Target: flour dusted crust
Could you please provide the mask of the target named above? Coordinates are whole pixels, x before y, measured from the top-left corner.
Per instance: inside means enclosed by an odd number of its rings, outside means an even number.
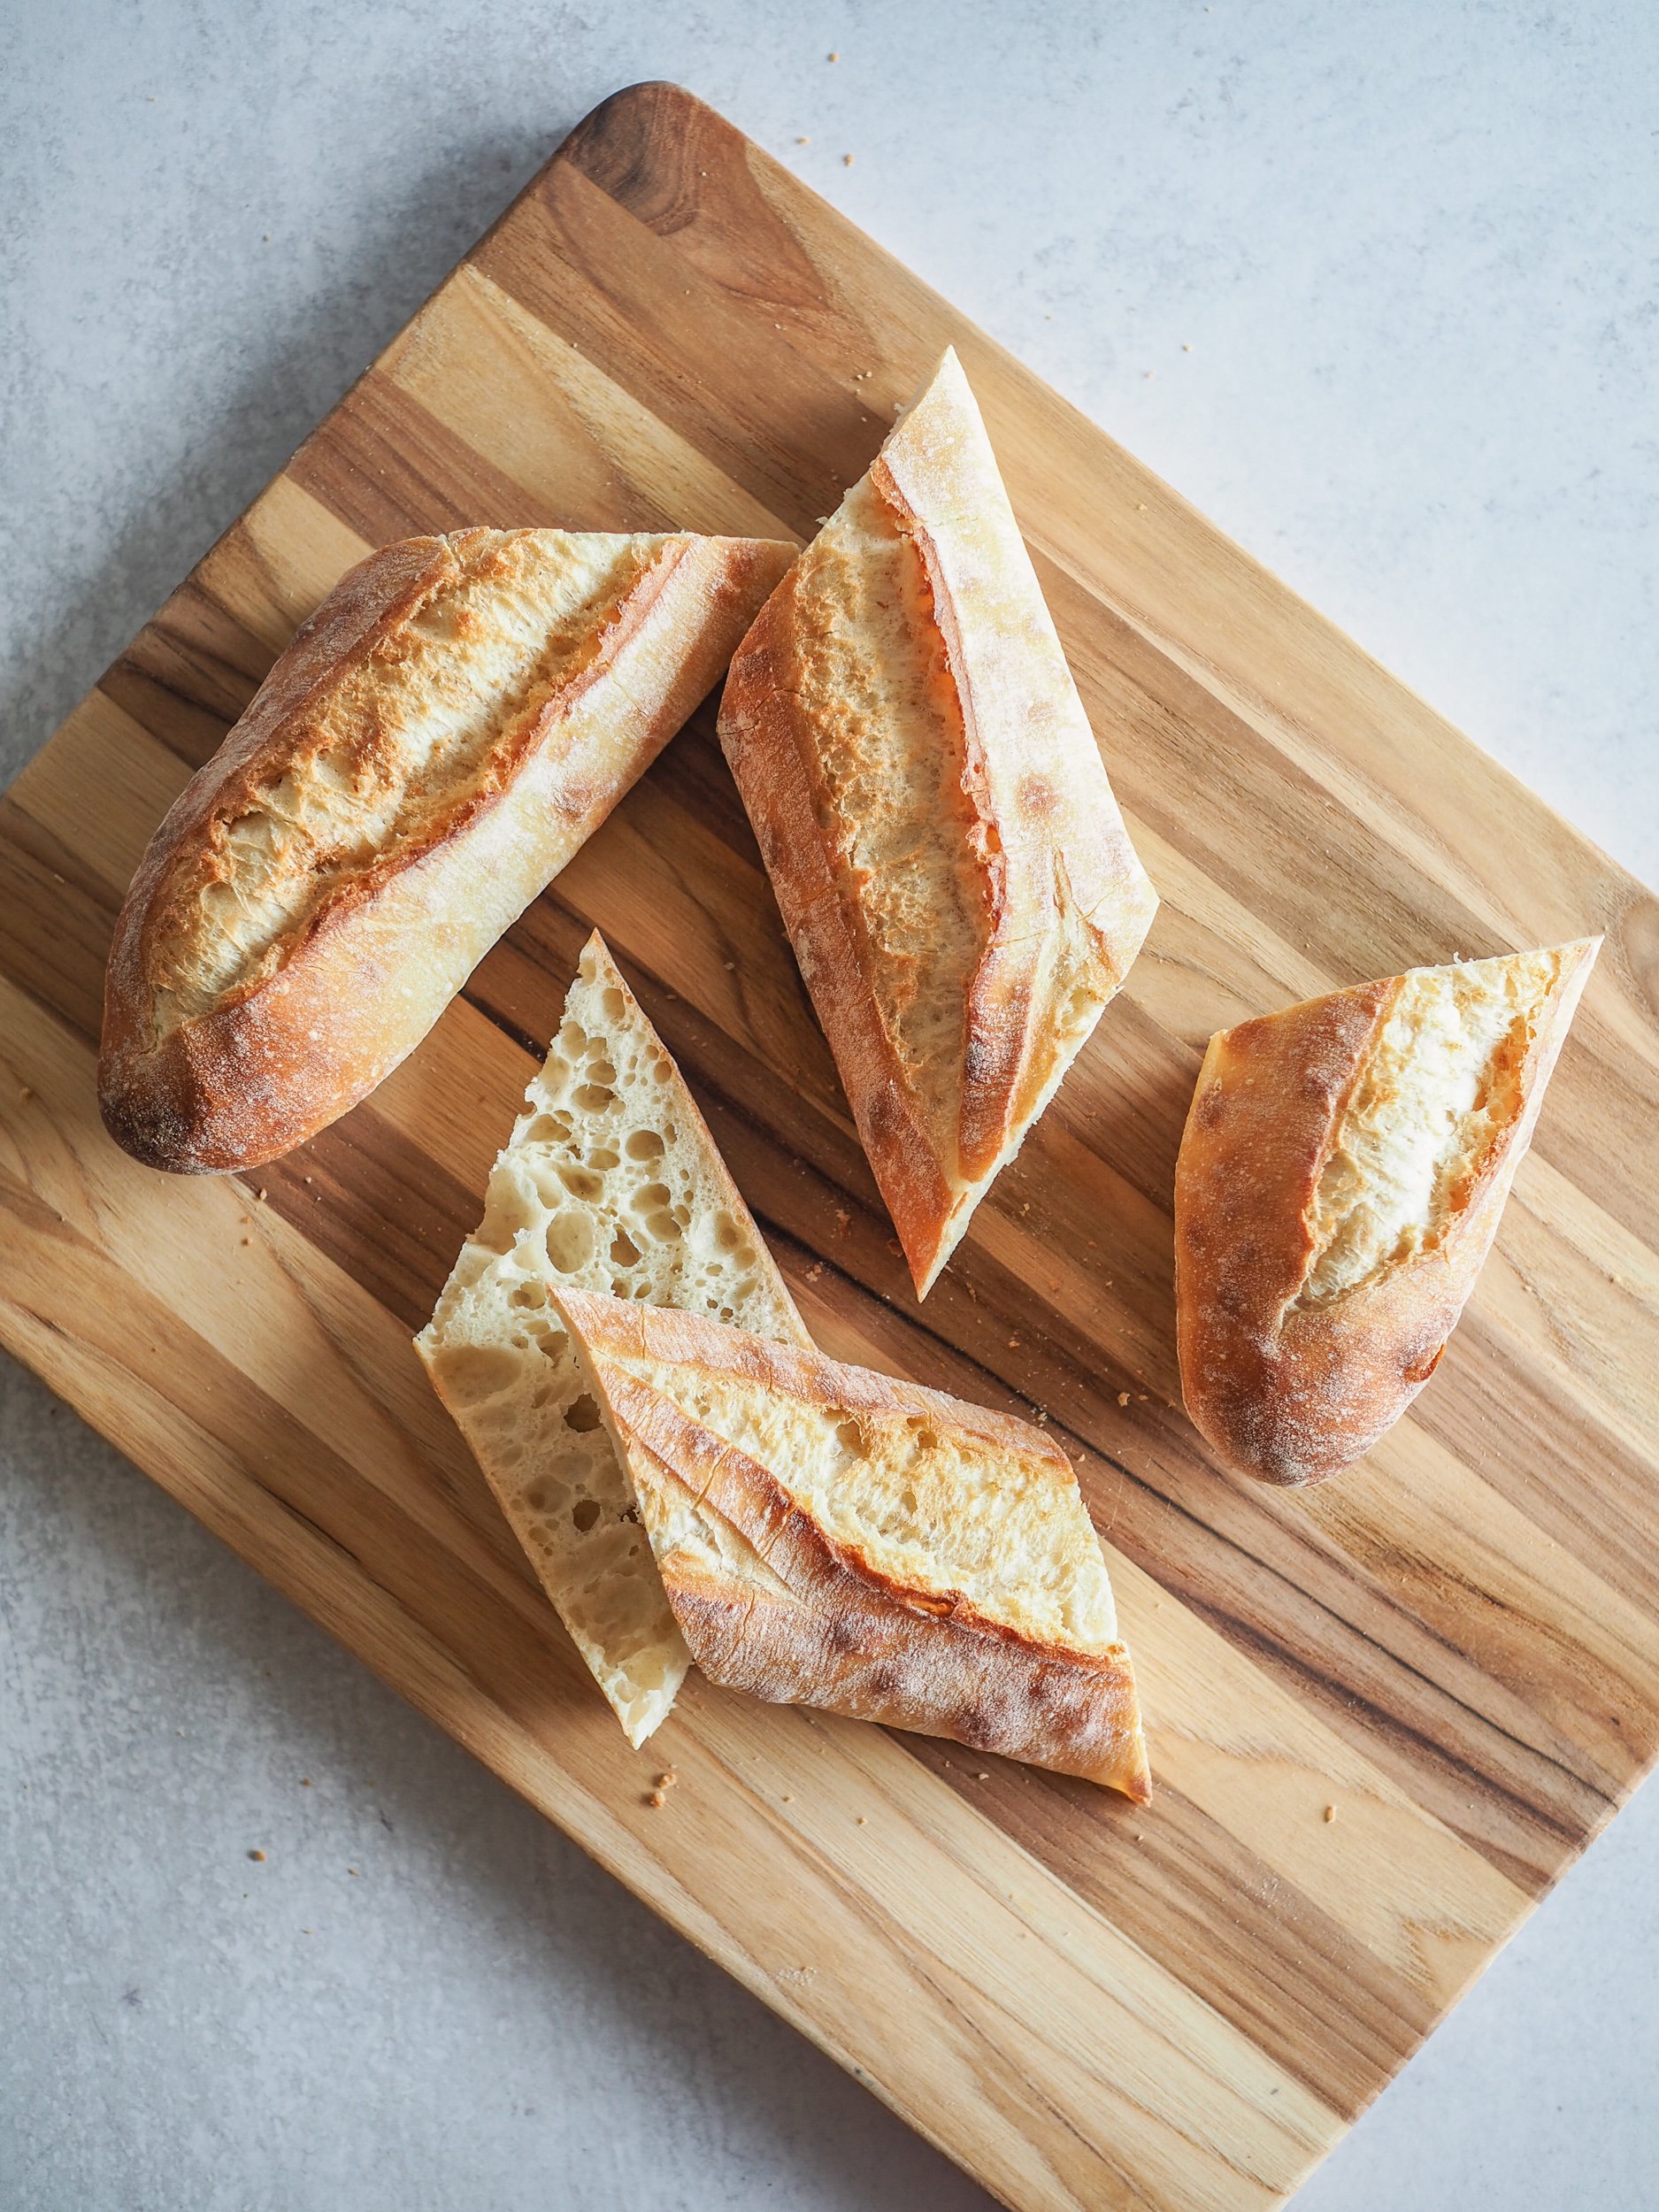
[[[1118,1633],[1104,1558],[1065,1455],[1032,1425],[688,1313],[666,1311],[559,1285],[556,1294],[590,1390],[626,1462],[675,1617],[694,1660],[712,1681],[774,1701],[806,1703],[929,1734],[1091,1779],[1144,1801],[1150,1790],[1133,1670]]]
[[[486,950],[592,833],[708,690],[794,549],[764,541],[474,528],[387,546],[349,573],[297,634],[217,755],[191,781],[155,835],[123,903],[107,972],[98,1094],[111,1133],[141,1161],[181,1172],[233,1169],[265,1162],[303,1141],[366,1094],[423,1036]]]
[[[950,353],[765,607],[734,657],[720,710],[720,737],[753,823],[794,949],[921,1296],[962,1237],[975,1205],[1047,1103],[1146,938],[1157,900],[1129,841],[967,382]]]
[[[636,1747],[666,1717],[688,1662],[622,1463],[582,1379],[555,1300],[570,1285],[704,1312],[801,1346],[810,1342],[787,1290],[674,1064],[595,932],[585,948],[557,1033],[489,1182],[483,1223],[463,1249],[417,1349],[582,1655]]]
[[[1196,1425],[1229,1466],[1278,1484],[1322,1480],[1370,1448],[1402,1414],[1434,1370],[1490,1248],[1514,1174],[1530,1143],[1544,1091],[1601,940],[1409,972],[1295,1005],[1212,1037],[1188,1116],[1176,1173],[1175,1222],[1178,1333],[1184,1399]]]

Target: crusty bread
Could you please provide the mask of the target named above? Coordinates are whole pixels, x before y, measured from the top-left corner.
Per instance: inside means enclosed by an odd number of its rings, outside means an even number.
[[[417,1348],[575,1642],[636,1747],[669,1711],[688,1661],[636,1512],[631,1486],[584,1385],[552,1297],[567,1284],[701,1310],[803,1346],[810,1342],[787,1290],[674,1064],[595,932],[584,950],[557,1034],[489,1183],[483,1223],[463,1250]]]
[[[108,967],[98,1092],[106,1124],[126,1149],[151,1165],[186,1172],[239,1168],[264,1162],[303,1142],[366,1094],[421,1039],[486,950],[595,828],[718,678],[754,611],[793,557],[793,547],[763,541],[475,528],[388,546],[350,571],[296,636],[219,752],[191,781],[154,836],[122,906]]]
[[[1433,1371],[1483,1263],[1600,939],[1555,949],[1410,972],[1304,1002],[1215,1035],[1208,1049],[1184,1133],[1174,1188],[1178,1333],[1184,1398],[1194,1424],[1229,1466],[1278,1484],[1322,1480],[1371,1448],[1403,1411]]]
[[[1104,1558],[1066,1456],[1034,1426],[709,1320],[580,1291],[561,1281],[555,1292],[591,1392],[626,1462],[675,1617],[697,1664],[712,1681],[775,1701],[816,1705],[1085,1777],[1143,1801],[1150,1792],[1133,1671],[1118,1629]]]
[[[1054,1092],[1144,941],[1157,901],[1127,837],[967,381],[952,351],[771,600],[733,658],[719,718],[720,737],[753,823],[791,941],[917,1286],[924,1296],[964,1233],[974,1207]]]

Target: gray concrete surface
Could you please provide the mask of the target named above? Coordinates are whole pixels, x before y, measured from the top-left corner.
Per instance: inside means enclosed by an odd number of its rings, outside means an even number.
[[[1049,378],[1640,874],[1659,881],[1658,447],[1652,409],[1659,181],[1659,19],[1649,5],[1186,4],[550,6],[533,0],[8,0],[0,81],[0,773],[13,770],[583,111],[622,82],[671,75],[708,96]],[[0,1370],[0,2212],[529,2212],[529,2208],[968,2208],[982,2196],[277,1599],[15,1367]],[[1659,2202],[1659,1794],[1647,1793],[1603,1839],[1298,2199],[1299,2212],[1635,2212]]]

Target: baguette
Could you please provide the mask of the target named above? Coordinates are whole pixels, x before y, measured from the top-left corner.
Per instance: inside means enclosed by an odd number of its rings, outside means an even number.
[[[290,642],[218,754],[192,780],[154,836],[120,910],[107,972],[98,1095],[111,1134],[140,1161],[176,1171],[234,1171],[295,1148],[362,1098],[420,1041],[483,954],[602,821],[718,677],[749,620],[793,556],[792,547],[759,541],[474,528],[385,547],[349,572]]]
[[[1229,1467],[1279,1485],[1321,1481],[1369,1449],[1399,1417],[1432,1373],[1484,1262],[1600,938],[1549,949],[1409,972],[1291,1007],[1211,1038],[1178,1156],[1175,1192],[1176,1298],[1184,1402],[1196,1426]]]
[[[996,1173],[1015,1153],[1117,990],[1150,927],[1157,900],[1129,841],[965,376],[949,351],[933,377],[757,619],[733,660],[718,733],[753,824],[801,971],[836,1060],[854,1118],[921,1295],[927,1294]]]
[[[1144,1801],[1150,1792],[1133,1670],[1118,1632],[1105,1561],[1067,1457],[1036,1428],[933,1392],[695,1317],[560,1286],[554,1293],[591,1391],[627,1469],[674,1617],[697,1665],[714,1684],[933,1735],[1093,1780]]]
[[[483,1222],[464,1249],[417,1346],[437,1391],[457,1424],[573,1640],[636,1747],[670,1710],[689,1660],[637,1517],[631,1485],[584,1385],[552,1298],[564,1284],[695,1309],[803,1347],[810,1342],[787,1290],[679,1073],[595,932],[584,949],[557,1037],[490,1179]]]

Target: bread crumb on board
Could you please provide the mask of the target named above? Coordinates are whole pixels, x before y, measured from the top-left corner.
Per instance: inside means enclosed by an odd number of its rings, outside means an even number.
[[[1126,1391],[1121,1391],[1117,1394],[1117,1402],[1120,1408],[1125,1408],[1131,1403],[1130,1394]]]
[[[266,1853],[261,1848],[253,1848],[249,1850],[247,1856],[252,1861],[257,1863],[265,1863],[266,1859]]]
[[[1326,1824],[1333,1823],[1336,1819],[1338,1815],[1338,1807],[1333,1803],[1325,1806],[1323,1817]]]

